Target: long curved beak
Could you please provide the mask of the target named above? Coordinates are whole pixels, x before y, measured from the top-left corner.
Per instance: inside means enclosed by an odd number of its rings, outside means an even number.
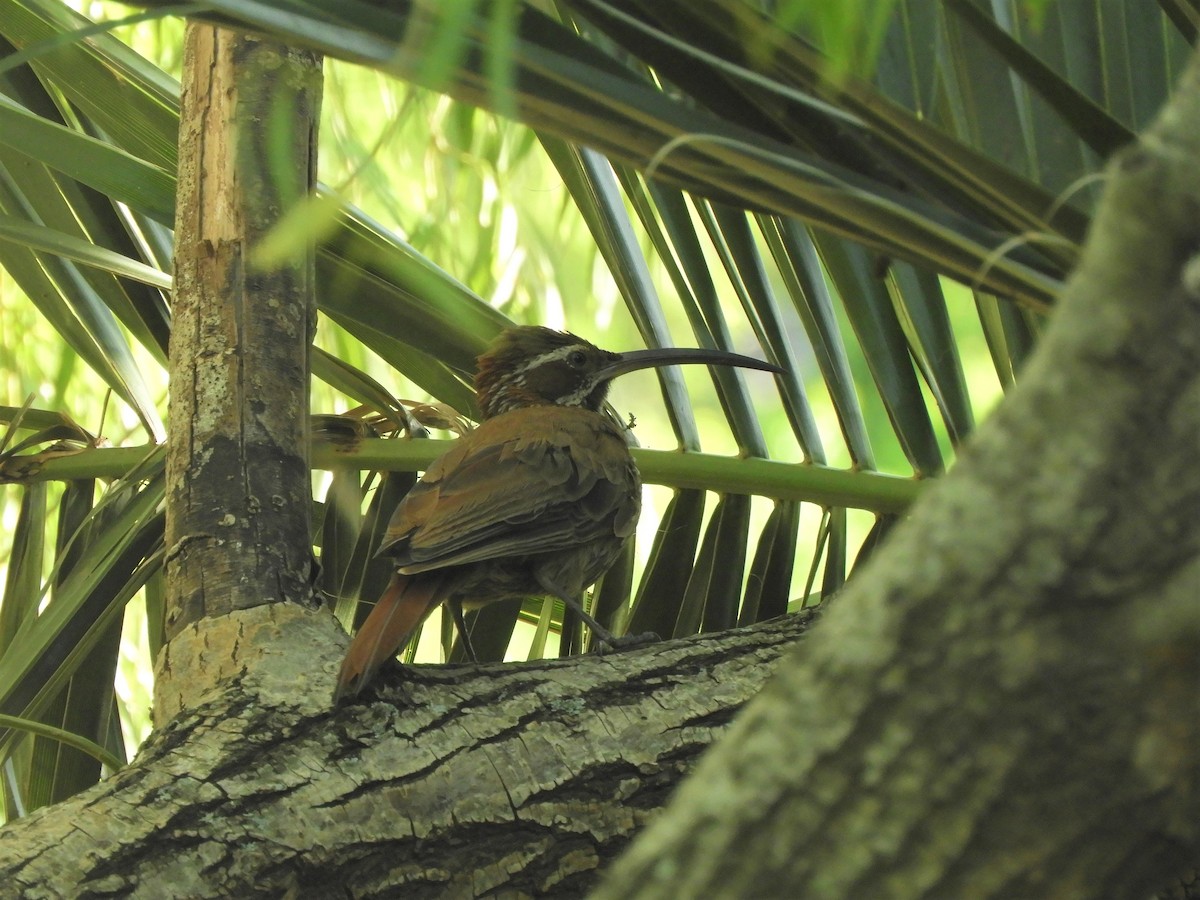
[[[732,366],[782,373],[783,369],[775,365],[752,357],[724,351],[695,348],[661,348],[637,350],[616,354],[617,359],[596,373],[605,379],[611,379],[635,370],[681,364],[702,364]]]

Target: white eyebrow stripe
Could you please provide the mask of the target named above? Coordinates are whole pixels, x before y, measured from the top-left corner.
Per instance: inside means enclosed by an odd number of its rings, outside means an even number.
[[[522,374],[546,363],[564,360],[571,354],[578,351],[586,352],[587,348],[581,344],[572,344],[556,348],[541,354],[528,361],[518,368],[514,370],[513,374]]]

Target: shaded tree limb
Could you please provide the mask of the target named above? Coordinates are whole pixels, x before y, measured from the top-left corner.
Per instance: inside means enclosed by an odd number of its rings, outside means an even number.
[[[915,503],[909,519],[845,591],[804,646],[791,656],[595,895],[600,898],[739,896],[856,897],[1144,897],[1164,888],[1200,860],[1200,541],[1200,180],[1200,62],[1193,61],[1177,93],[1139,143],[1116,156],[1084,257],[1019,386],[965,448],[954,471]]]

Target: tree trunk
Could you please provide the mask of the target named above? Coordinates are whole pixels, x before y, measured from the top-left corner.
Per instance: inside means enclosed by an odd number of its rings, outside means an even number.
[[[170,344],[170,436],[167,461],[167,639],[204,618],[277,600],[311,603],[310,492],[307,452],[309,349],[315,322],[312,249],[299,245],[291,263],[265,269],[253,256],[263,236],[306,197],[315,182],[317,113],[321,87],[321,63],[315,55],[193,22],[187,29],[181,114],[172,333]]]

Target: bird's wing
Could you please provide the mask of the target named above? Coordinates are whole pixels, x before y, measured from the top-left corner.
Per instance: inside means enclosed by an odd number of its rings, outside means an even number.
[[[409,574],[465,563],[551,551],[606,537],[626,537],[634,530],[640,506],[640,482],[619,430],[601,417],[586,410],[554,407],[515,410],[484,422],[436,461],[412,490],[394,515],[381,551],[395,557],[398,568]]]

